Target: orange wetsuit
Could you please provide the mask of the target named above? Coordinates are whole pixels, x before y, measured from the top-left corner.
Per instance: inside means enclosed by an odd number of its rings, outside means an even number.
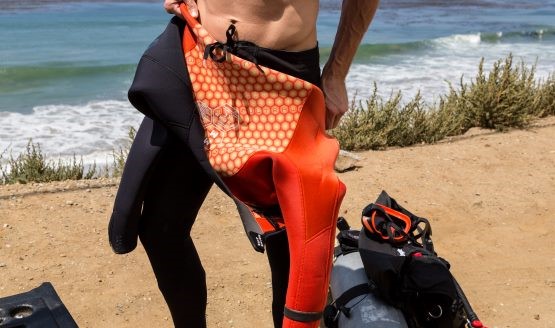
[[[325,134],[325,107],[323,93],[319,88],[307,82],[235,56],[227,51],[226,45],[215,41],[188,12],[185,6],[181,8],[188,25],[184,30],[183,45],[184,55],[194,91],[194,96],[205,131],[205,148],[211,165],[221,177],[233,195],[248,207],[250,213],[241,212],[248,236],[259,251],[265,235],[286,227],[290,252],[290,270],[285,309],[283,327],[316,327],[326,301],[331,265],[336,219],[345,188],[334,173],[334,164],[339,150],[338,142]],[[265,215],[265,209],[280,208],[279,217]]]

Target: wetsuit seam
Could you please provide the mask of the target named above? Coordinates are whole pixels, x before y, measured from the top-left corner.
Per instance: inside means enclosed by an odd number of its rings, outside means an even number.
[[[186,87],[190,89],[192,86],[190,82],[191,81],[184,80],[177,71],[170,67],[166,65],[165,65],[155,58],[149,55],[145,54],[141,57],[155,64],[159,67],[169,72],[182,82],[185,86]],[[190,120],[189,118],[188,124],[182,124],[177,122],[171,121],[172,122],[167,122],[168,125],[188,129],[191,127],[192,120],[194,119],[193,115],[191,115]],[[187,139],[189,134],[187,130]],[[192,103],[194,106],[194,101]]]
[[[171,126],[175,126],[181,128],[188,129],[190,127],[190,123],[188,126],[186,125],[174,122],[166,122],[167,125]],[[187,131],[187,135],[185,136],[188,140],[188,136],[189,134]]]
[[[145,54],[141,57],[152,62],[165,69],[170,72],[184,84],[189,87],[191,86],[191,85],[190,81],[187,81],[183,79],[177,71],[170,67],[166,65],[165,65],[155,58],[149,55]]]
[[[303,223],[303,228],[304,242],[307,238],[307,218],[306,207],[304,203],[305,198],[303,193],[305,193],[302,182],[302,176],[299,169],[296,165],[292,165],[296,171],[295,175],[296,175],[298,181],[298,185],[300,190],[302,202],[300,202],[302,207]],[[300,269],[299,272],[299,276],[297,279],[297,288],[295,292],[295,297],[294,308],[297,309],[299,308],[299,303],[300,299],[299,295],[300,291],[299,285],[300,287],[302,283],[304,270]],[[307,247],[305,242],[302,248],[302,254],[299,268],[304,268],[306,256]],[[288,156],[284,154],[290,163],[292,163]]]

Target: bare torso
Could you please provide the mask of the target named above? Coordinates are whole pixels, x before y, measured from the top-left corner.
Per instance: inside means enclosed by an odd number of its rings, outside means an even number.
[[[205,29],[219,41],[226,41],[225,33],[230,24],[234,22],[237,28],[237,37],[241,40],[251,41],[262,47],[281,50],[296,51],[314,48],[317,42],[316,27],[316,22],[319,6],[318,0],[197,0],[200,19]]]

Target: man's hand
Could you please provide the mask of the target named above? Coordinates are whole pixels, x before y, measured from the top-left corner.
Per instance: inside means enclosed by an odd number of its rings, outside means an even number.
[[[341,15],[335,40],[329,57],[322,72],[322,89],[324,92],[327,111],[326,120],[326,129],[331,129],[337,126],[341,117],[348,110],[348,99],[345,84],[345,79],[355,55],[356,51],[360,44],[363,37],[371,22],[378,7],[379,0],[350,0],[348,1],[343,1]]]
[[[326,70],[324,69],[321,82],[322,84],[322,90],[325,96],[326,114],[326,129],[333,129],[338,125],[341,118],[344,115],[348,109],[348,97],[344,79],[334,77],[329,74],[326,74]]]
[[[180,9],[180,5],[181,3],[185,3],[191,16],[197,18],[198,16],[198,8],[196,3],[195,0],[165,0],[164,3],[164,9],[165,9],[167,13],[176,15],[177,16],[183,19],[183,17]]]

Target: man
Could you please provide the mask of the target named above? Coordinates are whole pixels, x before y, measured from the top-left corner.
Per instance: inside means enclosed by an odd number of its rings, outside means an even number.
[[[328,62],[320,75],[316,23],[319,3],[315,0],[187,0],[185,8],[182,1],[165,0],[165,10],[185,19],[186,23],[175,19],[142,56],[128,98],[136,108],[147,116],[141,125],[127,160],[110,223],[110,241],[116,253],[129,253],[135,246],[138,232],[176,327],[205,327],[206,298],[205,274],[189,233],[201,204],[213,181],[235,201],[249,238],[257,251],[266,249],[272,273],[274,327],[313,328],[317,326],[326,298],[336,217],[346,188],[333,173],[333,162],[338,151],[337,143],[325,135],[324,130],[334,128],[348,107],[345,79],[356,50],[376,11],[379,0],[344,0],[337,34]],[[199,83],[219,74],[221,77],[245,73],[259,88],[276,87],[280,96],[289,83],[296,87],[285,96],[283,110],[287,114],[274,116],[257,115],[278,107],[256,108],[263,93],[236,93],[237,85],[210,82],[206,87],[217,88],[236,101],[222,107],[211,107],[204,102]],[[286,116],[294,118],[283,125],[278,124],[276,135],[287,135],[278,142],[282,149],[272,144],[271,137],[258,144],[263,146],[251,150],[261,138],[254,137],[242,144],[217,145],[219,133],[238,140],[239,133],[250,133],[252,126],[268,126],[268,124],[249,124],[258,119],[278,120]],[[233,122],[233,131],[214,129],[213,121],[205,121],[224,112],[217,110],[224,107],[236,113],[231,118],[217,117],[218,124]],[[254,216],[260,213],[272,231],[255,226],[261,221]],[[213,37],[213,44],[198,43],[206,39],[202,32]],[[229,158],[243,156],[235,168]],[[231,71],[254,64],[251,71]],[[221,158],[212,156],[223,152],[230,156]],[[246,99],[257,96],[252,107]],[[290,127],[290,131],[279,131],[280,126]],[[226,51],[238,57],[230,60]],[[239,151],[229,152],[230,147],[238,147]]]

